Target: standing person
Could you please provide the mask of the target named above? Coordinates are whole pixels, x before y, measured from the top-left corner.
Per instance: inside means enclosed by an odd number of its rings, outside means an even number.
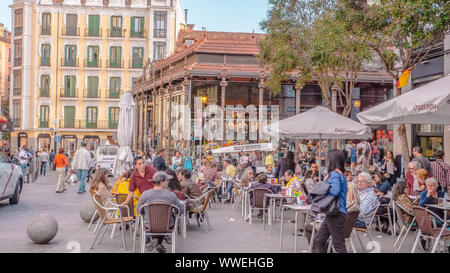
[[[410,161],[408,165],[408,171],[406,174],[406,180],[409,190],[409,195],[417,194],[417,192],[415,194],[414,191],[417,191],[420,189],[416,186],[418,185],[417,179],[415,174],[417,170],[421,169],[421,164],[417,161]]]
[[[154,151],[153,149],[149,149],[146,154],[145,159],[145,165],[152,166],[153,166],[153,162],[156,155],[155,156]]]
[[[80,185],[78,189],[78,193],[81,194],[86,192],[85,188],[85,184],[89,169],[90,169],[91,165],[91,155],[89,151],[87,149],[87,143],[83,141],[82,143],[81,141],[81,147],[77,150],[72,158],[72,169],[76,170],[78,180],[80,181]]]
[[[288,151],[286,154],[286,155],[281,161],[276,170],[275,178],[277,178],[279,182],[280,180],[283,176],[287,170],[291,170],[294,174],[296,165],[294,161],[294,154],[292,151]]]
[[[356,144],[354,143],[353,143],[350,149],[350,157],[351,171],[353,175],[356,174],[356,170],[357,154]]]
[[[49,156],[49,161],[51,166],[51,170],[55,170],[55,163],[54,165],[53,161],[56,155],[54,152],[54,150],[51,150]]]
[[[396,180],[395,172],[397,171],[394,160],[392,151],[387,151],[385,156],[382,162],[381,170],[385,173],[389,175],[389,182],[391,186],[391,187],[395,184]]]
[[[27,169],[29,164],[30,156],[28,149],[26,145],[24,145],[20,151],[19,154],[19,162],[22,170],[23,178],[24,183],[29,183],[27,175]]]
[[[172,158],[173,170],[177,170],[175,169],[182,167],[182,160],[181,153],[179,151],[175,151],[175,155]]]
[[[375,142],[372,141],[371,144],[372,156],[372,160],[373,158],[374,163],[378,163],[379,159],[380,161],[379,153],[379,149]]]
[[[47,149],[43,149],[43,152],[41,153],[40,154],[41,167],[40,170],[40,175],[42,175],[46,176],[47,166],[49,159],[49,155],[46,150]]]
[[[168,167],[166,164],[164,159],[163,156],[165,149],[160,149],[157,153],[157,155],[154,160],[153,163],[154,168],[158,171],[164,171],[169,168]]]
[[[67,160],[67,158],[64,154],[64,149],[62,146],[59,150],[59,152],[55,157],[53,161],[54,166],[55,164],[56,171],[58,175],[58,181],[56,187],[56,193],[61,193],[65,191],[66,189],[65,190],[64,180],[66,167],[70,165],[69,164]]]
[[[121,204],[126,206],[133,196],[133,193],[138,189],[140,193],[144,194],[144,192],[153,188],[153,177],[157,171],[154,167],[145,165],[145,159],[142,157],[135,157],[133,164],[135,169],[130,179],[129,189],[129,193],[126,200]]]
[[[431,166],[433,174],[433,176],[439,183],[442,190],[443,191],[448,193],[448,192],[450,188],[450,165],[444,162],[443,158],[445,154],[441,151],[437,151],[436,154],[436,161],[432,162],[431,161]]]
[[[273,153],[274,153],[273,151],[269,151],[269,152],[265,160],[265,163],[266,167],[269,166],[271,166],[272,170],[274,166],[274,160]]]
[[[346,204],[347,188],[347,182],[344,174],[345,168],[345,157],[342,151],[336,150],[331,150],[328,154],[328,174],[329,174],[325,180],[331,184],[327,194],[339,198],[339,211],[337,215],[327,215],[324,220],[316,236],[315,245],[315,249],[320,253],[327,253],[327,241],[331,234],[334,250],[339,253],[345,253],[347,252],[345,243],[344,228],[347,212]]]
[[[404,161],[400,153],[399,155],[395,156],[394,163],[396,169],[395,174],[394,174],[396,178],[405,179],[405,174]]]
[[[356,174],[363,172],[365,168],[365,161],[364,150],[362,148],[358,148],[357,155],[356,167],[355,170]]]
[[[433,175],[430,161],[424,156],[423,155],[422,148],[419,146],[417,146],[413,148],[413,152],[414,158],[413,157],[412,161],[417,161],[421,164],[422,168],[426,169],[428,171],[428,175],[431,177]]]
[[[239,164],[241,164],[245,167],[243,168],[247,168],[249,163],[249,159],[245,152],[242,152],[240,153]]]
[[[181,164],[183,168],[189,170],[192,174],[193,168],[193,163],[190,154],[188,150],[184,151],[182,159],[182,164]]]

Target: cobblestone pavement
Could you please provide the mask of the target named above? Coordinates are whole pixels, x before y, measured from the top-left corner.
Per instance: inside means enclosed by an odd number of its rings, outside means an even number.
[[[51,172],[45,177],[41,177],[34,183],[24,185],[19,205],[8,205],[8,201],[0,201],[0,252],[27,253],[65,253],[76,251],[78,245],[81,252],[102,252],[113,253],[124,252],[122,244],[121,232],[117,227],[113,239],[110,238],[111,232],[110,228],[101,245],[96,244],[93,250],[89,248],[96,235],[86,229],[88,224],[82,221],[79,215],[79,209],[83,203],[90,200],[89,194],[77,194],[77,185],[69,186],[67,191],[61,194],[55,194],[56,178],[56,172]],[[210,222],[213,230],[207,230],[203,224],[200,228],[194,218],[187,227],[187,238],[177,237],[176,244],[176,252],[193,253],[233,253],[237,252],[248,253],[275,253],[280,252],[280,225],[277,221],[273,226],[272,235],[270,235],[267,225],[264,231],[261,219],[255,217],[251,226],[242,219],[240,212],[232,211],[230,204],[221,207],[214,204],[209,210]],[[58,223],[58,232],[56,236],[50,243],[43,245],[37,245],[31,242],[26,234],[27,225],[32,216],[39,213],[47,213],[54,217]],[[379,232],[373,232],[373,238],[380,246],[380,252],[394,252],[393,244],[396,238]],[[294,252],[294,223],[285,222],[284,229],[283,252]],[[306,252],[308,245],[305,237],[297,237],[297,252]],[[401,252],[407,252],[411,250],[415,234],[411,233],[405,242]],[[357,252],[365,251],[354,234],[353,239]],[[126,233],[128,252],[131,252],[130,234]],[[287,212],[285,219],[293,219],[293,212]],[[363,237],[363,243],[367,248],[368,238]],[[417,252],[422,252],[418,246]],[[171,247],[167,245],[168,252]]]

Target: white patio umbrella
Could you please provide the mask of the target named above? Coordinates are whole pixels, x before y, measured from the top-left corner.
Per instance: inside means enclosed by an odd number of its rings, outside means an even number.
[[[256,151],[270,151],[274,150],[272,143],[257,143],[255,144],[238,145],[223,147],[212,150],[213,154],[232,153],[240,152],[245,151],[243,152]]]
[[[394,98],[369,109],[357,114],[358,119],[365,124],[450,124],[450,75],[446,76]]]
[[[135,110],[136,104],[131,93],[126,91],[122,96],[119,104],[120,108],[119,116],[118,131],[117,136],[120,147],[114,166],[113,173],[114,176],[120,176],[126,170],[125,166],[129,164],[133,161],[133,155],[131,149],[131,145],[135,123]]]

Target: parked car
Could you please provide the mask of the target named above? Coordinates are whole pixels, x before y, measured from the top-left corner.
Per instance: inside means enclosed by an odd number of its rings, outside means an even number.
[[[16,158],[11,158],[0,148],[0,201],[8,199],[10,204],[18,204],[23,186],[23,177],[21,168]]]
[[[109,175],[112,175],[112,172],[116,158],[117,155],[119,150],[119,147],[114,145],[102,145],[97,148],[96,153],[95,159],[96,161],[96,167],[99,168],[105,168],[108,172]]]

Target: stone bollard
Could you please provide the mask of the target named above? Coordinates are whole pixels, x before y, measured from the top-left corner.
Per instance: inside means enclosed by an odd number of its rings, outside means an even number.
[[[26,232],[28,236],[34,243],[39,244],[45,244],[52,240],[56,236],[58,229],[58,225],[56,220],[51,216],[47,214],[40,214],[33,216],[27,226],[27,230]]]
[[[86,201],[80,208],[80,218],[85,222],[89,224],[96,210],[92,200],[88,200],[90,201]],[[99,217],[99,215],[97,214],[93,222],[97,221]]]

